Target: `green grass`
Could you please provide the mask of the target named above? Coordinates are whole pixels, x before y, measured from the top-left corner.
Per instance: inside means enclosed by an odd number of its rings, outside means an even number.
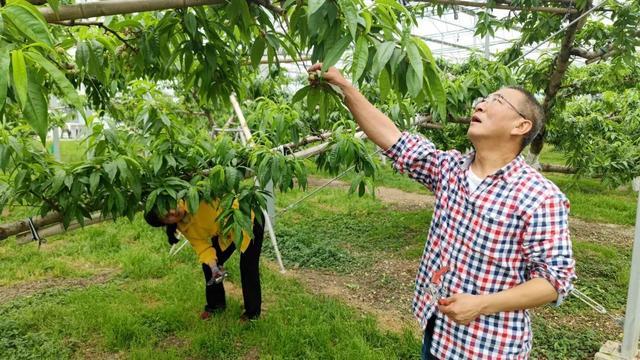
[[[79,161],[85,158],[84,151],[86,145],[78,140],[67,140],[65,141],[61,141],[60,144],[61,162],[70,162]]]
[[[544,163],[558,165],[565,165],[565,160],[563,155],[559,152],[555,150],[554,146],[549,144],[545,144],[540,155],[539,159],[540,163]]]
[[[387,159],[383,164],[377,156],[375,160],[379,167],[375,178],[374,185],[376,186],[393,187],[407,192],[427,194],[430,193],[427,188],[423,185],[394,170],[391,166],[391,161]],[[310,174],[329,179],[333,178],[336,176],[324,171],[318,169],[313,161],[307,159],[306,163]],[[355,177],[355,172],[351,171],[339,179],[350,184]]]
[[[86,147],[85,143],[80,140],[62,140],[59,142],[60,148],[61,161],[67,163],[72,162],[79,161],[85,158],[84,152]],[[47,151],[53,155],[53,150],[52,143],[48,142],[47,145]]]
[[[598,180],[585,178],[579,179],[575,179],[574,177],[560,174],[545,174],[545,176],[555,183],[566,195],[570,201],[571,205],[571,214],[579,218],[589,221],[602,222],[625,225],[631,225],[635,224],[635,220],[637,207],[637,194],[628,188],[620,189],[610,189],[603,185]]]
[[[242,302],[238,294],[228,295],[228,311],[204,323],[196,317],[204,304],[202,277],[194,252],[187,247],[175,257],[168,257],[166,241],[161,231],[149,228],[139,218],[132,222],[119,220],[52,237],[39,251],[35,244],[17,245],[11,240],[0,242],[0,286],[3,292],[16,292],[10,301],[0,304],[0,359],[43,358],[47,359],[119,357],[137,359],[227,358],[232,359],[255,356],[266,359],[358,359],[419,358],[420,342],[408,328],[401,334],[383,331],[375,319],[334,298],[319,295],[294,280],[262,267],[264,311],[262,320],[247,326],[238,323]],[[287,266],[317,269],[338,276],[363,272],[375,273],[381,259],[397,259],[414,262],[417,269],[431,215],[430,209],[394,209],[370,197],[347,196],[346,190],[327,188],[277,219],[278,242]],[[575,298],[571,297],[559,308],[545,307],[533,313],[534,343],[532,358],[557,359],[590,359],[606,340],[619,340],[621,330]],[[576,286],[617,315],[623,313],[629,277],[630,251],[629,246],[595,243],[573,236],[578,278]],[[635,195],[626,189],[609,190],[594,180],[549,175],[566,192],[572,203],[572,216],[621,224],[632,224],[635,214]],[[425,194],[424,187],[386,167],[380,173],[377,184]],[[298,191],[278,195],[277,206],[282,209],[305,194]],[[232,272],[229,281],[239,287],[238,260],[235,254],[226,267]],[[0,220],[4,222],[30,215],[31,209],[18,207]],[[264,248],[265,260],[274,257],[267,239]],[[109,281],[93,282],[105,272],[113,274]],[[29,289],[39,284],[40,289],[27,295],[15,289]],[[66,285],[80,280],[89,283],[86,287]]]
[[[431,212],[425,209],[417,209],[413,211],[397,211],[368,196],[360,198],[355,195],[348,196],[345,190],[329,188],[310,198],[276,220],[279,247],[289,265],[313,268],[327,268],[342,272],[350,272],[370,266],[380,251],[389,252],[394,255],[414,260],[419,258],[423,248]],[[297,190],[286,194],[279,194],[277,206],[282,207],[305,195]]]
[[[373,318],[359,313],[334,299],[309,293],[297,282],[262,267],[263,295],[266,304],[263,318],[254,324],[243,325],[238,322],[242,304],[241,298],[228,295],[228,308],[226,312],[205,323],[196,317],[204,304],[202,276],[194,254],[188,247],[173,258],[169,257],[162,232],[151,229],[138,218],[133,224],[124,219],[114,223],[99,225],[52,238],[39,252],[33,244],[21,246],[11,241],[0,243],[0,286],[18,286],[36,281],[53,281],[62,279],[91,278],[105,269],[116,271],[117,275],[111,281],[81,289],[48,288],[28,297],[19,296],[8,303],[0,304],[0,358],[62,358],[105,357],[116,354],[128,358],[195,359],[216,358],[241,358],[250,351],[255,351],[263,358],[345,358],[385,359],[390,358],[418,358],[420,343],[408,330],[403,334],[381,332]],[[236,254],[227,266],[231,273],[230,283],[239,284],[239,268]]]

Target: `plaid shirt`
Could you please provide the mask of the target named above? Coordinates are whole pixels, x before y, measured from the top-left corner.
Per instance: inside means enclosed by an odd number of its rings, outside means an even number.
[[[459,293],[479,295],[499,292],[516,286],[534,278],[545,278],[559,293],[557,304],[571,292],[575,272],[568,226],[569,202],[556,186],[532,168],[519,156],[494,174],[486,177],[473,193],[469,194],[467,174],[475,153],[463,155],[457,151],[438,151],[432,142],[418,136],[403,133],[400,139],[386,153],[393,161],[396,169],[425,185],[435,194],[436,202],[428,238],[417,275],[413,310],[423,329],[432,315],[437,316],[431,352],[439,359],[527,359],[532,346],[531,320],[527,310],[503,312],[479,317],[467,326],[459,325],[440,312],[432,301],[428,288],[431,276],[445,265],[451,269],[442,276],[441,284],[444,297]]]

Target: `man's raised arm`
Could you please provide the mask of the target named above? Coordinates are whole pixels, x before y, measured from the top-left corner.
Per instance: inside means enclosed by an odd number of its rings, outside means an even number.
[[[371,140],[384,150],[388,149],[397,142],[401,135],[400,131],[390,119],[375,107],[347,80],[342,75],[335,67],[331,67],[323,76],[324,80],[339,87],[343,92],[345,96],[345,103],[360,127]],[[323,64],[319,63],[312,66],[308,71],[312,73],[321,69]]]

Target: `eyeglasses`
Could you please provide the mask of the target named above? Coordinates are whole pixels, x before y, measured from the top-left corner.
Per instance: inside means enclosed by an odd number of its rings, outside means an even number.
[[[527,116],[526,116],[521,112],[510,102],[500,94],[490,94],[489,96],[485,97],[477,98],[473,103],[473,108],[475,109],[480,103],[485,102],[489,103],[490,102],[496,101],[501,104],[504,102],[505,103],[509,105],[517,114],[523,118],[528,120]]]

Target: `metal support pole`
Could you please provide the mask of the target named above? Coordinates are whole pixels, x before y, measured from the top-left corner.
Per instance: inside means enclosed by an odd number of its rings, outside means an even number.
[[[52,132],[52,152],[54,156],[54,157],[57,161],[61,161],[60,144],[60,128],[58,127],[53,127]]]
[[[484,51],[484,55],[486,59],[489,59],[491,55],[490,50],[490,39],[488,34],[486,34],[485,37]]]
[[[638,351],[638,343],[640,339],[640,177],[633,180],[633,188],[638,194],[638,202],[635,227],[635,233],[632,260],[626,310],[625,313],[624,336],[621,348],[621,354],[624,359],[634,359]]]

